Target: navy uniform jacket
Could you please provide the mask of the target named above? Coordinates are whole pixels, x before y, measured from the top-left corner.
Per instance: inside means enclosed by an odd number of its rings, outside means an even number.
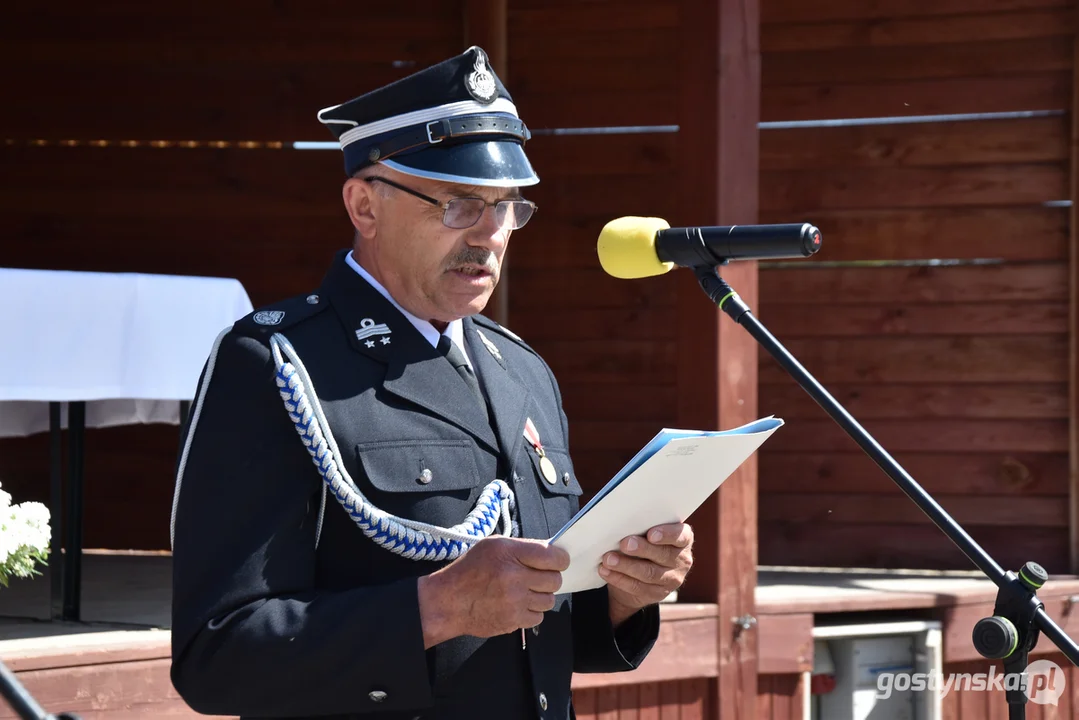
[[[482,488],[494,478],[505,479],[515,493],[522,536],[547,539],[577,512],[582,491],[570,460],[566,420],[557,383],[545,362],[517,337],[480,315],[463,321],[467,346],[491,406],[492,421],[455,370],[392,304],[346,264],[340,252],[319,290],[280,303],[241,320],[221,338],[203,372],[182,445],[173,515],[173,685],[196,712],[253,718],[288,717],[563,719],[573,717],[569,687],[572,672],[612,672],[636,669],[654,644],[659,628],[658,607],[646,608],[613,632],[605,588],[561,596],[536,630],[486,639],[460,637],[424,651],[416,579],[449,562],[405,559],[368,539],[332,494],[322,497],[324,484],[278,393],[269,337],[278,332],[288,338],[311,378],[348,474],[371,503],[391,514],[449,528],[461,522],[472,509]],[[525,418],[531,418],[558,473],[553,485],[542,478],[535,449],[524,438]],[[356,331],[370,325],[384,323],[389,332],[360,340]]]

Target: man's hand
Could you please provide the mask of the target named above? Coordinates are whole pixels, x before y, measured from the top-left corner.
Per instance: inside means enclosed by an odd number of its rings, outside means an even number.
[[[569,567],[569,554],[561,548],[547,546],[543,541],[494,537],[481,540],[463,555],[445,568],[419,579],[419,605],[426,649],[457,636],[491,637],[538,625],[543,620],[543,613],[552,609],[555,602],[554,594],[562,585],[561,573]]]
[[[692,565],[693,532],[691,526],[681,523],[656,526],[643,537],[629,537],[622,540],[620,550],[604,555],[599,573],[607,581],[612,624],[617,626],[642,608],[660,601],[682,585]]]

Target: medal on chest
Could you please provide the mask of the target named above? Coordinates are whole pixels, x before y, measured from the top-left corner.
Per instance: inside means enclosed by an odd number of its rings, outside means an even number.
[[[557,480],[557,471],[544,449],[537,430],[531,418],[527,418],[524,430],[524,436],[536,451],[540,459],[539,462],[541,472],[545,480],[550,484],[554,485]]]

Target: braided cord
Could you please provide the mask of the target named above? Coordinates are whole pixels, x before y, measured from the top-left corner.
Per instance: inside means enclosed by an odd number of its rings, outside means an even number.
[[[271,336],[271,346],[276,367],[276,383],[287,411],[326,486],[365,535],[382,547],[409,559],[438,561],[457,558],[481,539],[496,533],[505,536],[518,536],[518,527],[511,517],[515,507],[515,495],[504,481],[496,479],[485,487],[473,509],[461,523],[449,529],[387,514],[367,500],[349,476],[340,458],[340,453],[305,367],[290,342],[280,332]]]

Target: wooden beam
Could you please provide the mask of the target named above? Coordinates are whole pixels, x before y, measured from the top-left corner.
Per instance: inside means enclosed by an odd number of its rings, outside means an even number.
[[[686,0],[680,6],[679,78],[679,216],[671,224],[685,225],[744,224],[758,221],[758,124],[760,100],[759,0]],[[751,624],[745,631],[734,619],[754,616],[757,554],[757,487],[755,457],[738,469],[691,519],[697,534],[695,567],[680,595],[683,600],[718,603],[718,669],[713,691],[713,717],[728,720],[757,719],[758,630]],[[715,308],[704,295],[691,272],[681,270],[671,280],[677,284],[677,417],[682,427],[727,428],[756,419],[758,349],[754,340]],[[739,263],[724,270],[724,276],[752,308],[757,300],[757,271],[755,263]]]
[[[1069,275],[1070,297],[1069,328],[1069,475],[1069,556],[1071,573],[1079,575],[1079,226],[1079,151],[1079,82],[1073,81],[1072,88],[1070,194],[1071,200],[1069,231],[1070,271]],[[1073,75],[1079,71],[1079,41],[1074,46]]]
[[[464,40],[466,46],[476,45],[482,47],[487,54],[493,69],[512,94],[513,91],[508,79],[508,66],[507,0],[467,0],[464,11]],[[499,281],[484,311],[486,316],[503,325],[508,325],[509,293],[509,263],[504,260]]]

